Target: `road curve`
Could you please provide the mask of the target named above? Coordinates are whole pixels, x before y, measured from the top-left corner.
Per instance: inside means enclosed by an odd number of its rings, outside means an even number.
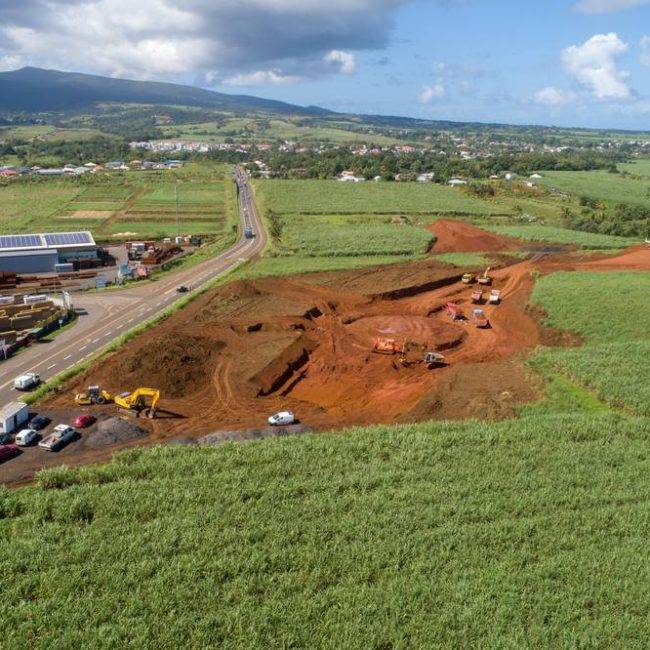
[[[161,280],[132,286],[121,291],[114,291],[74,295],[75,308],[87,313],[79,316],[77,324],[60,333],[51,343],[37,343],[6,361],[0,362],[0,405],[20,398],[21,394],[13,389],[13,378],[27,372],[36,372],[46,381],[63,371],[88,358],[126,332],[162,312],[180,298],[175,288],[182,284],[196,289],[262,252],[266,244],[267,237],[252,192],[247,175],[242,168],[236,167],[235,178],[239,189],[238,201],[241,224],[240,235],[237,241],[232,247],[213,258],[181,271],[167,275]],[[256,235],[253,239],[245,239],[244,228],[250,226]]]

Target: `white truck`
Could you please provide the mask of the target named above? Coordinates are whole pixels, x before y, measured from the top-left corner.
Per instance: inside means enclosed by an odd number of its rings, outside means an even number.
[[[41,381],[40,376],[36,373],[26,373],[14,379],[14,389],[23,391],[27,391],[37,387]]]
[[[76,436],[76,430],[71,426],[64,424],[60,424],[56,426],[51,434],[38,443],[39,447],[49,451],[56,451],[71,441]]]
[[[500,304],[501,298],[501,291],[496,289],[492,289],[490,293],[488,300],[488,304],[493,304],[497,305]]]
[[[282,411],[275,414],[268,418],[268,422],[270,426],[286,426],[294,424],[296,420],[293,412],[289,411]]]

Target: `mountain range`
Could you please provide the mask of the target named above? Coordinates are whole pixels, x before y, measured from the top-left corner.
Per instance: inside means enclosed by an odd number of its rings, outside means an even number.
[[[328,115],[333,113],[318,107],[304,107],[247,95],[232,95],[179,84],[111,78],[97,75],[67,72],[30,67],[25,67],[18,70],[0,73],[0,111],[22,111],[32,113],[90,109],[98,103],[136,103],[156,105],[178,105],[213,109],[217,110],[273,113],[287,115]]]

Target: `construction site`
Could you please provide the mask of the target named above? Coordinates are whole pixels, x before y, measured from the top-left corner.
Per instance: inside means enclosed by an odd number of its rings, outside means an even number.
[[[194,440],[216,432],[230,440],[265,425],[267,415],[286,408],[295,413],[303,429],[322,430],[377,423],[395,423],[437,419],[501,419],[515,416],[519,405],[540,399],[544,385],[526,364],[527,357],[538,344],[554,346],[579,345],[581,340],[541,325],[541,315],[528,307],[536,276],[561,270],[649,269],[648,251],[632,249],[617,256],[585,255],[578,252],[538,253],[523,260],[501,253],[492,269],[461,269],[431,260],[357,270],[311,274],[294,277],[236,281],[205,293],[176,314],[58,389],[56,394],[39,405],[39,410],[65,422],[83,405],[100,423],[126,410],[145,411],[150,417],[137,419],[140,435],[102,437],[103,444],[92,443],[94,429],[58,457],[44,459],[27,453],[2,469],[17,481],[26,479],[39,466],[100,460],[123,446]],[[75,395],[88,396],[88,386],[105,398],[75,402]],[[475,227],[467,226],[465,236],[475,235]]]

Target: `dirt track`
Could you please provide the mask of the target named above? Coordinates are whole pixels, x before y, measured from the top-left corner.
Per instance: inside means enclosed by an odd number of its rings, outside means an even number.
[[[151,433],[144,443],[168,441],[181,437],[198,437],[216,430],[236,430],[262,426],[268,415],[282,408],[292,408],[305,425],[316,429],[425,419],[502,418],[514,415],[517,405],[538,398],[541,386],[525,367],[525,355],[540,343],[561,345],[575,343],[544,329],[527,306],[536,271],[636,268],[650,269],[650,251],[635,249],[616,257],[592,261],[571,253],[520,262],[493,271],[494,287],[501,289],[503,301],[500,306],[484,306],[492,328],[480,331],[468,320],[453,323],[443,308],[446,302],[454,299],[469,317],[471,313],[470,288],[459,281],[459,269],[429,261],[354,271],[314,274],[293,278],[235,282],[206,294],[151,331],[130,342],[120,352],[69,383],[42,408],[74,414],[71,395],[90,384],[98,384],[115,393],[142,385],[161,388],[161,417],[145,424]],[[373,340],[379,336],[413,341],[446,354],[446,366],[430,370],[419,362],[404,368],[397,357],[373,353]],[[94,461],[108,456],[121,445],[92,453],[82,443],[77,450],[71,447],[59,462],[72,463]],[[8,481],[25,479],[36,467],[21,458],[2,467]],[[95,409],[106,416],[114,407]],[[419,352],[412,360],[422,360]]]
[[[505,236],[501,236],[460,221],[442,219],[437,221],[427,229],[437,237],[433,252],[438,253],[463,252],[501,252],[522,250],[524,246],[519,240]]]

